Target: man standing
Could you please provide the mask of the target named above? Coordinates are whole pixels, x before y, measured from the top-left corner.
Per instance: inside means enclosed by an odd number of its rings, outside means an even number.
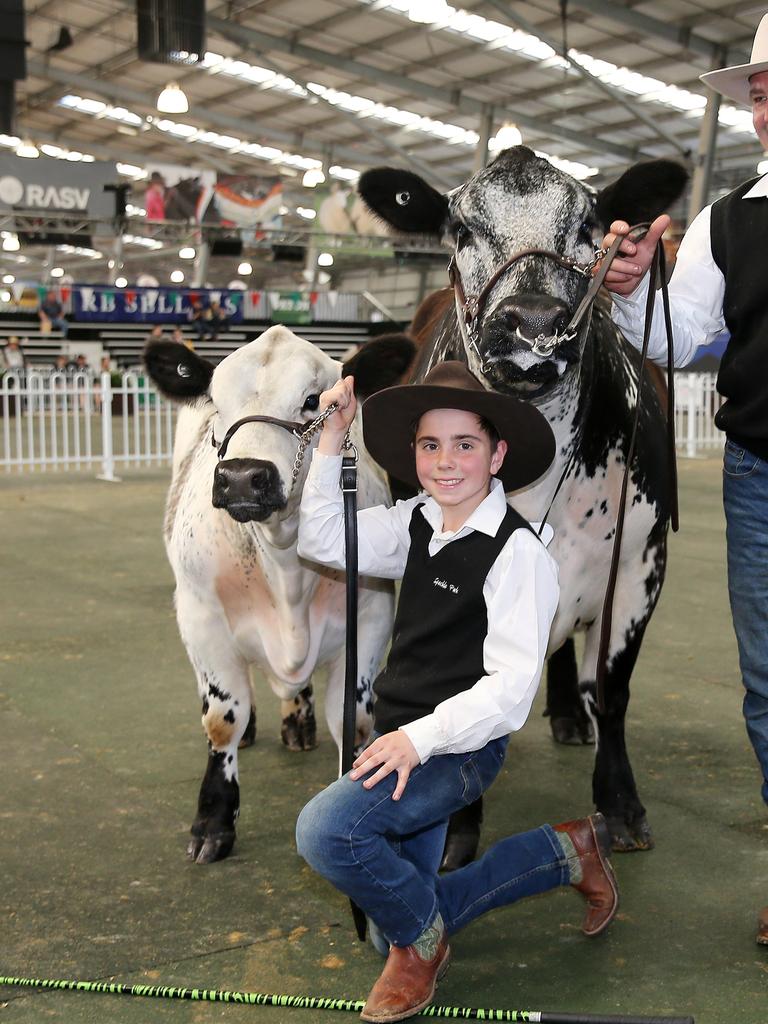
[[[723,472],[723,492],[726,521],[729,595],[745,692],[743,707],[747,730],[763,774],[762,796],[768,804],[768,343],[768,298],[764,263],[754,256],[763,250],[768,232],[768,174],[748,181],[700,212],[691,224],[681,244],[669,288],[675,341],[675,362],[678,368],[690,362],[699,346],[710,342],[725,329],[730,336],[719,370],[717,386],[725,400],[714,421],[726,435]],[[665,215],[654,221],[645,238],[636,244],[626,239],[605,280],[614,297],[613,318],[634,346],[641,347],[648,270],[656,244],[671,220]],[[768,13],[757,28],[750,63],[714,71],[701,76],[703,82],[726,97],[752,109],[754,127],[763,150],[768,151]],[[661,308],[657,305],[648,354],[658,362],[666,362],[666,339]],[[768,945],[768,911],[766,907],[759,916],[757,942]],[[613,222],[604,244],[629,231],[627,223]]]

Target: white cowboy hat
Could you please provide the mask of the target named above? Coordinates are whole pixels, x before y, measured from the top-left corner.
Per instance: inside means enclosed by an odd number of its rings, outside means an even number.
[[[701,81],[724,96],[750,108],[749,81],[751,76],[768,69],[768,13],[762,18],[755,34],[750,63],[716,70],[699,76]]]

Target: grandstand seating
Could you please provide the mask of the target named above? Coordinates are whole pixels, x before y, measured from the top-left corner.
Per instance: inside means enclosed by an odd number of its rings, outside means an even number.
[[[76,352],[78,342],[100,342],[115,364],[122,369],[140,365],[142,350],[152,325],[144,323],[71,323],[68,339],[65,341],[59,332],[42,333],[36,315],[10,314],[0,320],[0,345],[14,334],[21,340],[29,364],[41,368],[52,365],[60,352]],[[352,344],[364,341],[369,337],[369,323],[317,323],[290,327],[299,335],[316,344],[333,358],[340,358]],[[221,333],[215,341],[207,337],[199,341],[188,325],[182,325],[186,338],[193,341],[196,353],[216,363],[232,351],[256,337],[272,325],[272,321],[251,321],[236,325]],[[168,335],[173,325],[166,325]]]

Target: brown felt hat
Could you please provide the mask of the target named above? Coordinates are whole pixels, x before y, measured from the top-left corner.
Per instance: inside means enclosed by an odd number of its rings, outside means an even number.
[[[487,390],[462,362],[444,361],[432,367],[421,384],[411,384],[384,389],[370,396],[363,404],[362,415],[365,445],[373,458],[392,476],[418,488],[413,441],[413,426],[423,414],[434,409],[456,409],[474,413],[489,420],[509,447],[498,474],[506,491],[518,490],[534,482],[548,470],[555,455],[555,439],[548,421],[533,405],[510,396]]]

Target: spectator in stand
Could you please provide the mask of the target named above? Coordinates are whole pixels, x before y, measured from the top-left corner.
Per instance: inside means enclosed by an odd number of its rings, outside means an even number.
[[[228,329],[229,325],[229,318],[219,302],[214,300],[210,304],[211,317],[210,321],[212,329],[211,332],[212,340],[217,340],[220,332]]]
[[[166,219],[165,202],[166,184],[163,175],[159,172],[153,171],[150,176],[150,180],[145,193],[146,219],[155,221]]]
[[[81,353],[77,355],[75,362],[75,368],[76,372],[87,373],[91,371],[91,368],[85,355]]]
[[[54,372],[63,373],[67,372],[69,365],[69,358],[67,354],[63,353],[59,353],[55,359],[54,368]]]
[[[100,364],[99,373],[112,373],[113,369],[111,357],[106,354],[101,356]]]
[[[10,336],[2,350],[3,361],[3,365],[6,370],[22,370],[26,369],[27,363],[26,356],[21,346],[17,336]]]
[[[38,312],[42,333],[48,333],[52,329],[59,330],[66,339],[68,332],[68,323],[64,316],[63,306],[57,297],[55,291],[49,291],[46,295],[45,299],[41,302]]]
[[[191,350],[194,350],[194,344],[190,339],[186,339],[180,326],[176,325],[173,329],[171,339],[175,343],[181,344]]]
[[[199,299],[194,299],[191,304],[190,321],[197,334],[198,340],[202,340],[205,335],[214,333],[214,326],[212,320],[212,311],[210,303],[204,303]]]
[[[164,340],[163,325],[159,324],[155,324],[145,339],[145,344],[154,341]]]

